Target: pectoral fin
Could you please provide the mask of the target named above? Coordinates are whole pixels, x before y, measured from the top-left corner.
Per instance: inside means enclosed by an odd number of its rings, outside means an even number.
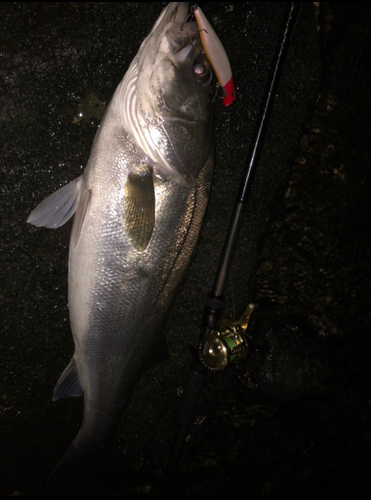
[[[81,396],[83,391],[80,385],[79,376],[77,370],[76,363],[73,357],[70,362],[61,375],[55,387],[53,397],[53,401],[73,396]]]
[[[124,214],[123,215],[126,229],[129,237],[135,247],[140,251],[144,251],[147,247],[151,238],[154,229],[155,219],[155,194],[152,173],[152,169],[149,168],[144,171],[129,174],[126,184],[125,189]]]
[[[61,226],[71,218],[75,212],[78,205],[81,193],[82,183],[82,175],[80,177],[59,189],[39,204],[32,212],[26,221],[38,227],[43,226],[49,228],[56,228]]]

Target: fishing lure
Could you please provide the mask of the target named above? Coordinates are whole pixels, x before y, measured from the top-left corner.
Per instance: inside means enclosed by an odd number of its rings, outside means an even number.
[[[223,90],[223,102],[224,106],[229,106],[236,98],[236,94],[232,74],[231,66],[228,57],[220,40],[200,7],[196,5],[193,11],[200,33],[201,42],[212,67],[219,83]]]

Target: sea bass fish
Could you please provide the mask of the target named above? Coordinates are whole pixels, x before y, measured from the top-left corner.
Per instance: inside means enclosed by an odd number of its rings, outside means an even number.
[[[72,359],[60,377],[54,391],[53,400],[80,395],[84,396],[84,415],[81,429],[52,474],[52,482],[85,456],[105,448],[114,436],[118,422],[132,389],[152,355],[180,285],[186,273],[196,246],[208,200],[213,166],[213,146],[211,108],[209,100],[210,66],[202,47],[196,22],[185,22],[189,11],[189,3],[171,3],[164,9],[117,88],[101,122],[84,174],[60,189],[43,201],[29,216],[28,223],[57,229],[75,213],[69,249],[69,313],[75,348]]]

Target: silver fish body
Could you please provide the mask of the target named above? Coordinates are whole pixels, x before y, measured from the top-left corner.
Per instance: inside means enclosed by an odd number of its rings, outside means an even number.
[[[188,3],[172,3],[164,9],[115,92],[97,133],[84,175],[64,187],[42,202],[31,214],[28,221],[38,226],[59,227],[76,212],[71,236],[69,256],[69,312],[75,347],[73,358],[60,377],[54,392],[53,400],[84,394],[84,415],[81,429],[54,472],[54,478],[79,455],[103,448],[112,440],[119,419],[133,387],[153,352],[179,287],[185,275],[196,246],[208,200],[213,164],[212,122],[209,95],[210,66],[203,52],[196,23],[183,23],[189,8]]]

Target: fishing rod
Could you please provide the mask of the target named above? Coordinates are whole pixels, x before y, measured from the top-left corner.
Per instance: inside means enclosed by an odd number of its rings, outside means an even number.
[[[239,320],[235,322],[228,320],[219,320],[221,313],[224,308],[225,300],[223,295],[244,214],[267,128],[279,80],[287,51],[296,23],[300,10],[301,4],[293,1],[289,5],[268,80],[267,92],[264,97],[256,129],[249,151],[244,172],[241,180],[220,258],[212,289],[205,301],[201,326],[199,349],[193,351],[191,364],[182,396],[177,421],[177,428],[165,475],[164,493],[170,494],[173,480],[177,472],[185,441],[189,428],[193,422],[195,411],[205,376],[208,369],[221,371],[229,364],[243,360],[248,355],[248,340],[246,333],[248,324],[254,305],[250,304]]]

